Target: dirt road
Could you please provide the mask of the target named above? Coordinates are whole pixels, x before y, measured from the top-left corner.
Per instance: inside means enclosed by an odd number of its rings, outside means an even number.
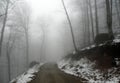
[[[56,64],[52,63],[48,63],[46,64],[45,64],[41,67],[39,72],[34,75],[36,75],[34,79],[30,82],[28,83],[84,83],[81,81],[84,81],[84,79],[79,78],[65,73],[60,70],[57,66]]]

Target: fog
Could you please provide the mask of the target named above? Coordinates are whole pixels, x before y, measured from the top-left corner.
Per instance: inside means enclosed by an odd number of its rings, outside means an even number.
[[[29,69],[31,63],[38,63],[57,62],[67,55],[79,52],[82,48],[87,47],[95,43],[94,39],[95,41],[96,36],[102,33],[109,33],[111,37],[112,36],[116,36],[119,32],[120,33],[119,29],[120,25],[120,13],[119,9],[120,7],[119,0],[98,0],[100,1],[92,0],[0,0],[0,54],[0,83],[6,83],[19,75]],[[109,6],[106,2],[106,1],[111,2],[111,6]],[[110,21],[108,20],[111,19]]]
[[[59,60],[64,56],[70,52],[72,49],[73,51],[72,40],[71,35],[68,22],[67,21],[66,15],[62,5],[61,0],[29,0],[28,3],[31,7],[31,27],[30,31],[31,39],[32,44],[35,43],[35,46],[36,50],[31,54],[31,61],[33,58],[37,58],[35,60],[39,61],[39,58],[38,60],[37,56],[41,56],[39,47],[40,48],[43,35],[44,33],[45,35],[45,45],[46,49],[44,50],[45,52],[45,54],[42,60],[43,61],[55,61]],[[70,8],[69,8],[69,12],[72,12],[71,17],[71,18],[76,28],[79,28],[75,25],[79,22],[77,18],[79,17],[80,12],[75,10],[70,10]],[[70,2],[71,1],[65,1],[68,6],[69,6]],[[79,30],[74,33],[80,34]],[[42,32],[41,28],[43,28],[45,33]],[[32,57],[34,52],[34,55],[36,55],[36,57]],[[32,47],[31,50],[34,50]],[[75,20],[76,23],[74,23]]]

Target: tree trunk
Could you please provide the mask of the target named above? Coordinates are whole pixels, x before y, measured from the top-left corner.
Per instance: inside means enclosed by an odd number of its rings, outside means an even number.
[[[89,0],[89,4],[90,12],[90,16],[91,22],[92,34],[93,42],[94,40],[94,26],[93,19],[93,15],[92,10],[91,1]]]
[[[7,55],[8,67],[8,72],[9,82],[11,79],[11,63],[9,51],[7,48]]]
[[[111,4],[109,0],[106,0],[106,7],[107,19],[107,24],[108,32],[110,36],[111,37],[115,37],[113,36],[112,23],[112,1]],[[110,5],[111,5],[111,6],[110,7]]]
[[[11,52],[12,50],[15,42],[15,38],[16,38],[15,36],[12,40],[12,43],[10,43],[11,41],[11,35],[12,33],[10,29],[10,32],[8,40],[6,45],[7,47],[6,48],[6,52],[8,64],[8,73],[9,81],[11,81],[11,56],[10,58]],[[10,44],[11,44],[11,45],[10,46]]]
[[[98,15],[98,11],[97,4],[96,0],[94,0],[95,4],[95,15],[96,27],[96,35],[99,34],[99,28]]]
[[[118,21],[119,23],[119,27],[120,25],[120,16],[119,7],[117,1],[118,0],[115,0],[115,6],[117,14]]]
[[[29,65],[29,43],[28,32],[27,28],[25,28],[25,32],[26,44],[26,66],[28,69]]]
[[[45,58],[45,29],[44,31],[43,27],[41,27],[43,34],[41,47],[41,55],[42,57],[40,59],[41,62],[44,62]]]
[[[87,39],[86,34],[86,22],[85,17],[85,13],[84,9],[85,11],[85,6],[81,5],[82,17],[83,30],[83,47],[87,46],[86,45],[86,37]],[[82,2],[82,4],[83,4],[83,3]]]
[[[2,53],[2,45],[4,36],[4,32],[5,30],[6,24],[8,13],[8,9],[10,0],[5,1],[7,2],[5,11],[5,15],[2,28],[1,31],[0,44],[0,57]]]
[[[88,0],[86,0],[86,23],[88,31],[87,29],[88,36],[87,34],[88,38],[88,45],[90,45],[90,29],[89,25],[90,21],[89,23],[89,18],[88,5]]]
[[[66,14],[67,18],[67,19],[69,23],[70,28],[72,37],[74,48],[76,52],[78,51],[77,47],[75,43],[75,39],[73,31],[73,29],[69,16],[66,8],[63,0],[61,0]]]
[[[10,33],[9,39],[7,43],[7,49],[6,47],[7,51],[6,53],[7,55],[8,67],[8,76],[10,82],[11,79],[11,65],[10,67],[11,64],[9,51],[9,43],[11,35]]]

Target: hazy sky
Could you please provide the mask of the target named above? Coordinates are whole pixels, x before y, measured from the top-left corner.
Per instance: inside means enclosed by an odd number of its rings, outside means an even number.
[[[32,38],[32,40],[39,42],[36,44],[40,45],[41,37],[42,37],[41,34],[42,36],[41,29],[41,25],[39,24],[43,23],[43,25],[45,24],[49,25],[46,27],[42,27],[44,28],[46,33],[47,33],[46,35],[47,41],[46,39],[47,45],[48,47],[46,48],[50,51],[47,52],[47,56],[45,56],[49,59],[50,56],[51,58],[51,60],[59,59],[61,57],[59,56],[64,56],[64,52],[66,51],[66,52],[71,49],[72,49],[72,43],[70,30],[69,26],[64,9],[63,10],[63,6],[61,0],[27,0],[27,1],[32,9],[31,12],[32,10],[31,16],[32,20],[31,29],[31,34],[30,34]],[[79,12],[75,10],[75,12],[73,8],[71,8],[70,4],[70,0],[64,0],[67,8],[70,15],[71,21],[72,19],[73,26],[75,25],[74,29],[76,26],[77,21],[76,19],[78,18]]]
[[[33,13],[35,17],[42,15],[52,14],[56,14],[56,12],[60,12],[62,7],[61,0],[28,0],[28,1],[30,4],[32,8]]]

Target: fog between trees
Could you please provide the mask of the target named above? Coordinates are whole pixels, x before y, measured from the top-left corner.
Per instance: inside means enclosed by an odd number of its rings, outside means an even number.
[[[44,62],[53,61],[57,61],[61,59],[61,58],[77,49],[78,50],[89,45],[93,44],[95,36],[99,33],[108,33],[115,36],[119,33],[118,31],[120,27],[120,10],[119,12],[120,5],[120,1],[118,0],[63,0],[64,4],[64,6],[61,0],[0,0],[0,31],[1,29],[0,38],[0,82],[2,83],[6,83],[10,80],[23,72],[27,69],[28,69],[29,65],[32,61],[36,61],[41,63]],[[71,29],[72,27],[73,37],[71,34]],[[66,15],[66,12],[67,12],[68,15]],[[66,11],[65,10],[66,7]]]

